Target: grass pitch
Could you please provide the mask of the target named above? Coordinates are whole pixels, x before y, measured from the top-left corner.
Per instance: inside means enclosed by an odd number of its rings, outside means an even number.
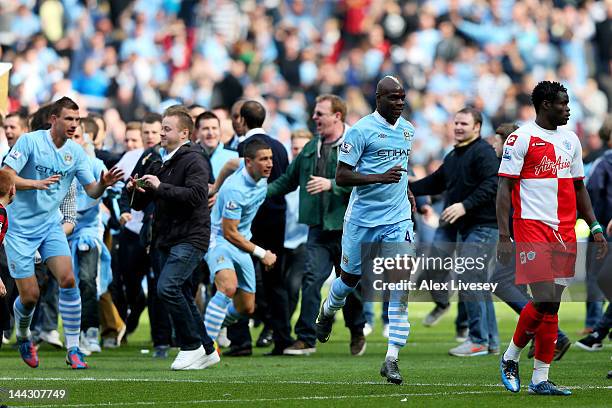
[[[545,397],[528,395],[526,388],[531,376],[532,361],[523,353],[521,364],[522,391],[516,395],[504,390],[499,378],[499,356],[460,358],[448,356],[448,349],[458,344],[454,341],[454,309],[434,328],[423,328],[421,321],[432,304],[416,303],[410,305],[411,333],[408,344],[400,353],[400,367],[405,380],[402,386],[387,384],[378,372],[386,351],[386,340],[380,335],[381,323],[368,338],[367,352],[361,357],[349,356],[348,333],[339,318],[329,343],[317,345],[317,353],[307,357],[263,357],[264,349],[254,349],[254,356],[245,358],[222,358],[221,363],[213,368],[192,372],[172,372],[169,368],[176,351],[165,361],[153,360],[150,354],[143,354],[141,350],[147,349],[148,324],[144,315],[139,329],[129,340],[129,345],[116,350],[106,350],[87,359],[92,369],[81,371],[70,370],[63,361],[65,353],[43,346],[39,351],[41,363],[39,368],[31,369],[21,361],[16,350],[5,345],[0,352],[0,389],[65,389],[68,393],[66,400],[16,401],[7,399],[7,393],[0,392],[0,405],[47,407],[192,407],[197,405],[282,407],[287,406],[341,406],[482,407],[497,406],[522,407],[603,407],[612,405],[612,381],[605,378],[612,365],[610,358],[612,346],[608,340],[602,351],[590,353],[572,347],[560,362],[553,362],[550,378],[558,384],[571,387],[574,395],[567,397]],[[562,305],[560,314],[561,326],[574,342],[578,338],[577,331],[582,328],[584,317],[584,303],[567,303]],[[516,315],[502,303],[495,303],[503,347],[510,338],[516,322]]]

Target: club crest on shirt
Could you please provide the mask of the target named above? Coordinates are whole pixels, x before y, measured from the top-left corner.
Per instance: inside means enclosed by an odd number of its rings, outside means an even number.
[[[64,153],[63,159],[66,164],[70,164],[73,160],[73,156],[68,152]]]
[[[381,133],[377,136],[382,139],[383,139],[387,137],[384,133]]]
[[[567,139],[564,139],[562,143],[564,147],[568,150],[571,150],[572,145],[571,144]]]
[[[407,141],[411,140],[413,135],[406,129],[403,129],[404,140],[405,139]]]

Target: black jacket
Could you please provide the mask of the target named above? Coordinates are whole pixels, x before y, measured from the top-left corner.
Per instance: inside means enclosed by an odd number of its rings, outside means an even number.
[[[612,149],[608,149],[600,159],[593,164],[592,170],[587,184],[587,188],[596,218],[601,224],[605,230],[612,217]]]
[[[150,166],[157,162],[161,162],[160,150],[161,146],[158,144],[145,150],[144,151],[138,160],[130,176],[134,178],[137,174],[140,177],[148,173]],[[119,201],[119,206],[121,213],[129,212],[130,206],[131,193],[124,188]],[[214,184],[214,178],[210,162],[210,158],[204,149],[199,144],[195,144],[199,149],[205,160],[207,169],[209,174],[208,184]]]
[[[443,163],[434,173],[420,180],[410,183],[409,188],[415,196],[426,195],[436,195],[446,191],[445,207],[462,201],[467,213],[456,221],[459,232],[465,232],[477,225],[497,226],[496,215],[496,197],[498,178],[499,161],[494,150],[491,145],[480,137],[466,146],[457,147],[445,157]]]
[[[157,190],[144,193],[136,193],[132,207],[137,210],[143,210],[150,202],[154,202],[155,206],[152,239],[153,247],[167,249],[180,243],[190,243],[195,247],[207,251],[210,235],[210,215],[207,203],[208,199],[208,191],[209,171],[200,147],[191,143],[187,143],[179,148],[172,158],[164,163],[157,161],[149,167],[147,174],[156,175],[162,182]]]
[[[144,151],[138,160],[130,176],[134,178],[137,174],[140,178],[143,175],[148,174],[149,169],[152,164],[156,162],[161,162],[161,157],[159,153],[161,146],[158,144],[145,150]],[[120,212],[123,213],[129,212],[132,193],[128,192],[126,188],[123,188],[119,201]]]

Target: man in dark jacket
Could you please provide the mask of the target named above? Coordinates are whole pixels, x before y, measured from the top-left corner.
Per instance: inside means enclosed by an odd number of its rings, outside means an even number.
[[[172,370],[202,369],[219,362],[219,356],[206,332],[192,294],[192,274],[208,247],[210,234],[210,216],[207,201],[209,173],[200,148],[191,144],[189,138],[193,131],[193,122],[187,110],[182,107],[171,107],[163,114],[160,155],[163,162],[151,166],[148,174],[139,179],[131,179],[127,186],[128,190],[136,189],[133,208],[139,210],[145,208],[151,201],[155,202],[154,220],[152,234],[152,247],[156,248],[161,272],[157,288],[158,295],[165,304],[173,320],[180,352],[171,366]]]
[[[587,184],[587,188],[592,204],[594,213],[597,219],[605,229],[605,235],[609,243],[612,241],[612,116],[610,114],[599,131],[599,136],[608,149],[593,165]],[[608,253],[607,257],[603,259],[597,259],[595,246],[590,243],[587,255],[587,309],[590,303],[603,300],[604,294],[610,299],[612,292],[612,281],[604,275],[612,269],[612,254]],[[593,328],[593,332],[578,341],[576,345],[585,350],[591,351],[600,350],[603,346],[603,342],[612,328],[612,303],[609,303],[605,312],[600,317]],[[599,286],[596,288],[588,287],[595,284]],[[602,294],[597,293],[601,288]],[[593,242],[592,235],[589,242]],[[594,295],[588,292],[595,292]]]
[[[457,252],[458,257],[475,259],[486,252],[491,260],[494,253],[497,236],[497,227],[495,202],[497,187],[497,173],[499,162],[492,146],[480,137],[482,118],[481,113],[472,108],[465,108],[456,113],[454,121],[456,147],[445,157],[442,165],[430,175],[409,185],[413,195],[434,195],[446,192],[445,210],[441,213],[441,221],[453,226],[462,245]],[[460,300],[464,302],[469,324],[469,337],[465,342],[449,351],[452,356],[476,356],[499,352],[499,343],[496,320],[490,292],[464,290],[460,292]],[[479,269],[475,268],[459,276],[463,282],[488,283],[488,267]]]

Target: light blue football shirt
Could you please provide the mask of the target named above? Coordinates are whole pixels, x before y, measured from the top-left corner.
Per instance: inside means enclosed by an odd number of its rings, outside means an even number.
[[[86,235],[96,237],[101,237],[103,230],[101,219],[101,212],[100,205],[102,197],[95,199],[88,196],[83,186],[79,184],[77,188],[76,205],[77,203],[77,224],[71,236]],[[86,160],[88,161],[96,180],[99,181],[100,175],[103,171],[107,171],[106,167],[102,161],[95,157],[86,156]]]
[[[252,237],[251,229],[251,225],[259,208],[266,198],[267,188],[267,178],[263,178],[256,182],[248,173],[245,168],[229,176],[220,189],[211,216],[211,235],[216,235],[210,240],[224,241],[222,229],[222,219],[225,218],[235,220],[239,220],[238,232],[248,240]]]
[[[340,146],[338,160],[351,166],[355,166],[355,171],[364,174],[383,174],[392,167],[398,165],[408,170],[408,161],[415,129],[410,122],[400,117],[395,125],[390,125],[377,111],[362,118],[348,131],[344,141]],[[408,180],[408,174],[403,172],[400,182],[391,184],[374,184],[354,187],[352,191],[345,215],[345,221],[361,226],[370,227],[394,224],[411,218],[411,206],[407,196]]]
[[[60,181],[51,185],[48,190],[18,190],[14,201],[9,207],[9,220],[11,227],[9,233],[14,233],[24,236],[42,236],[49,230],[48,225],[61,222],[62,216],[59,210],[60,204],[68,192],[71,183],[76,175],[81,184],[85,185],[96,182],[91,167],[82,147],[71,140],[67,140],[61,148],[56,147],[48,130],[41,130],[22,135],[17,141],[10,153],[5,159],[4,165],[11,167],[20,177],[35,180],[42,180],[56,174],[61,176]]]
[[[214,179],[218,178],[219,173],[227,161],[234,158],[238,158],[238,152],[226,149],[225,150],[223,143],[220,143],[210,156],[210,161],[213,173]]]

